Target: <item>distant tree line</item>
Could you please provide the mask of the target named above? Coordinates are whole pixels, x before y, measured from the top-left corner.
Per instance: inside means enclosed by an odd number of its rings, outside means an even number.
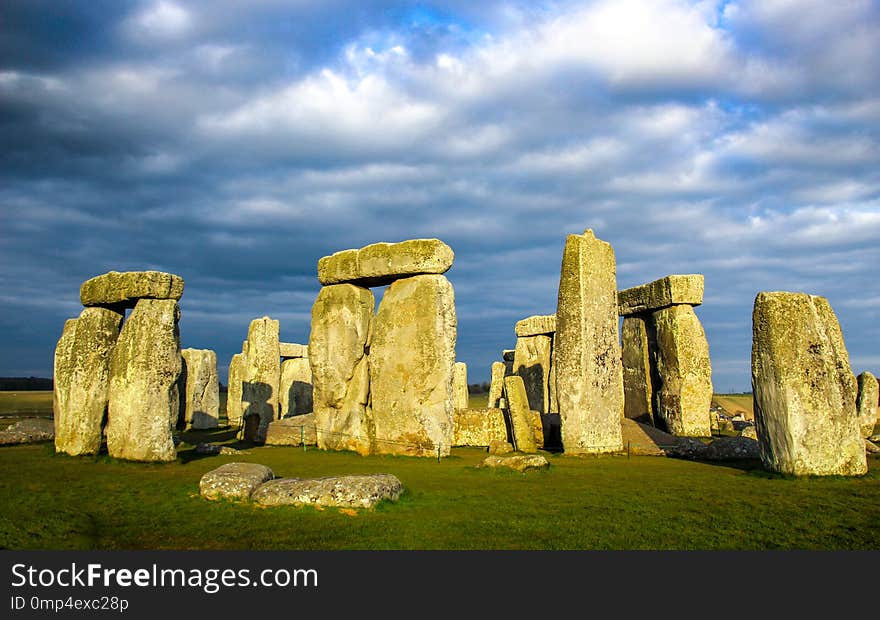
[[[469,394],[477,394],[488,393],[491,385],[487,382],[476,384],[468,384],[468,390]]]
[[[54,389],[54,384],[53,380],[49,378],[27,377],[0,377],[0,391],[50,391]]]

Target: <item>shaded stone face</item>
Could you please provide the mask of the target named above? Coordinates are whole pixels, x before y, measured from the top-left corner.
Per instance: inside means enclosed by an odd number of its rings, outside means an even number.
[[[620,291],[617,295],[619,314],[623,316],[633,314],[658,310],[669,306],[682,304],[693,306],[700,305],[703,299],[704,283],[704,277],[700,274],[689,274],[687,275],[670,275],[647,284]]]
[[[556,387],[564,450],[568,453],[598,453],[619,451],[623,447],[621,425],[624,403],[622,370],[619,340],[615,257],[611,244],[598,240],[589,229],[584,235],[568,235],[562,260],[557,312],[557,328],[554,344],[556,363]]]
[[[515,349],[511,350],[502,350],[502,359],[506,362],[513,362],[515,357]]]
[[[492,408],[499,407],[503,392],[503,380],[506,374],[506,365],[502,362],[493,362],[491,368],[491,379],[488,398],[488,407]]]
[[[556,330],[556,315],[535,315],[518,321],[515,325],[515,332],[518,337],[524,337],[540,335],[548,335],[553,334]]]
[[[467,365],[463,362],[456,362],[454,367],[453,390],[453,403],[454,409],[467,409],[469,405],[469,396],[467,380]]]
[[[267,429],[265,445],[291,446],[317,445],[317,437],[315,419],[315,414],[310,413],[271,422]]]
[[[311,367],[308,358],[285,359],[281,364],[280,395],[280,414],[282,418],[310,413],[313,411],[313,391]]]
[[[181,351],[182,365],[179,387],[182,417],[187,427],[194,429],[205,429],[216,428],[219,423],[219,382],[217,372],[216,354],[213,350],[188,348]]]
[[[479,447],[491,445],[493,441],[506,442],[508,434],[503,412],[500,408],[488,408],[484,409],[455,409],[453,421],[454,425],[453,446],[475,446]]]
[[[245,366],[245,356],[242,352],[232,356],[229,368],[228,375],[227,408],[226,412],[228,424],[235,427],[240,426],[242,419],[243,408],[242,403],[242,388]]]
[[[115,306],[119,309],[133,307],[139,299],[149,298],[154,299],[168,299],[178,301],[182,296],[184,285],[183,279],[173,274],[155,271],[133,272],[118,272],[113,271],[90,279],[83,283],[80,292],[82,306]]]
[[[656,333],[657,359],[657,371],[661,381],[656,394],[655,419],[662,421],[668,432],[678,436],[711,436],[711,429],[709,412],[713,393],[708,345],[703,328],[692,307],[685,305],[677,305],[654,312],[652,318]]]
[[[419,275],[394,282],[386,291],[378,308],[370,352],[370,380],[376,439],[375,450],[384,453],[430,456],[439,454],[448,456],[453,438],[453,381],[457,324],[453,287],[443,275]]]
[[[179,412],[178,376],[181,370],[181,357],[178,327],[179,309],[176,300],[140,299],[122,329],[111,357],[107,435],[107,444],[110,455],[117,458],[140,461],[172,461],[177,457],[172,439],[172,429]]]
[[[867,471],[865,449],[856,414],[856,386],[838,322],[826,299],[801,293],[763,292],[756,296],[753,313],[752,376],[756,429],[764,465],[774,471],[796,475],[861,475]]]
[[[372,292],[368,289],[349,284],[322,287],[312,309],[311,329],[308,358],[312,374],[315,418],[318,431],[317,443],[320,448],[334,450],[351,450],[364,454],[370,454],[374,434],[371,412],[368,405],[370,394],[369,360],[366,351],[370,344],[373,317],[374,299]]]
[[[645,419],[653,424],[653,404],[654,392],[647,320],[643,315],[632,315],[624,318],[621,331],[623,376],[625,403],[625,417],[632,419]]]
[[[77,319],[67,321],[55,351],[53,407],[55,430],[55,451],[74,455],[99,453],[102,441],[102,427],[109,399],[110,371],[111,359],[118,337],[124,315],[113,310],[95,307],[85,308]]]
[[[857,379],[857,416],[859,421],[861,433],[863,438],[871,437],[878,418],[878,395],[879,390],[877,380],[873,374],[867,371],[860,374]]]
[[[525,387],[530,409],[544,413],[549,412],[549,393],[552,339],[546,335],[518,337],[516,346],[513,372],[522,378]]]
[[[522,378],[514,375],[504,378],[505,396],[508,404],[513,442],[518,451],[529,453],[536,452],[538,448],[533,420]]]
[[[269,423],[278,418],[279,406],[280,380],[279,321],[265,317],[251,321],[249,327],[242,385],[243,417],[257,416],[260,422],[254,426],[245,425],[246,429],[254,428],[254,433],[245,432],[245,439],[251,441],[264,441],[266,429]]]
[[[454,259],[454,253],[448,245],[437,239],[415,239],[397,243],[376,243],[357,250],[346,250],[320,259],[318,265],[318,278],[322,285],[349,283],[367,287],[387,285],[398,279],[421,274],[443,274],[450,268]]]

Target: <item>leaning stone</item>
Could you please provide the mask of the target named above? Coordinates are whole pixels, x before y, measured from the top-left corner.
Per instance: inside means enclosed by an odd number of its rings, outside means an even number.
[[[395,281],[385,292],[374,321],[374,329],[369,358],[370,385],[377,452],[418,456],[448,455],[453,441],[453,381],[457,325],[453,287],[443,275],[419,275]]]
[[[513,440],[514,445],[518,451],[528,453],[535,453],[538,447],[536,441],[532,418],[524,385],[521,376],[511,376],[504,379],[505,395],[509,410]]]
[[[280,393],[279,403],[280,407],[280,414],[282,418],[300,415],[313,412],[313,388],[311,368],[308,358],[285,359],[281,364]]]
[[[308,357],[308,346],[302,344],[279,342],[279,349],[280,357],[285,359],[306,358]]]
[[[222,499],[241,500],[248,500],[254,492],[264,483],[274,478],[274,474],[271,469],[261,464],[249,463],[227,463],[203,475],[199,483],[201,496],[210,500]]]
[[[182,417],[188,427],[197,430],[216,428],[219,422],[219,382],[217,374],[216,353],[212,350],[190,349],[181,350],[182,366],[179,389]]]
[[[838,322],[826,298],[801,293],[763,292],[756,296],[753,313],[753,338],[751,362],[755,417],[763,464],[770,470],[795,475],[861,475],[867,471],[864,445],[856,413],[856,381],[850,369],[849,360]]]
[[[536,315],[528,317],[519,321],[515,325],[515,332],[518,337],[523,337],[553,334],[556,330],[556,314],[552,315]]]
[[[623,316],[644,312],[654,311],[674,305],[683,304],[693,306],[700,305],[703,299],[704,285],[704,276],[700,274],[690,274],[688,275],[670,275],[647,284],[620,291],[617,295],[619,314]]]
[[[178,376],[181,370],[181,358],[178,325],[180,313],[176,300],[140,299],[122,329],[111,357],[108,420],[106,431],[108,452],[112,457],[138,461],[173,461],[177,457],[171,434],[179,412]]]
[[[311,413],[283,419],[271,422],[267,428],[265,444],[279,446],[300,446],[304,444],[308,446],[317,445],[317,438],[315,422],[315,414]]]
[[[655,388],[652,367],[652,348],[656,357],[656,341],[652,333],[649,340],[649,327],[645,315],[624,316],[621,332],[624,393],[624,416],[630,419],[644,419],[653,424],[654,419],[653,402]],[[653,340],[655,347],[649,346]]]
[[[232,356],[228,372],[227,403],[226,416],[227,414],[227,422],[230,426],[237,427],[241,426],[243,409],[242,400],[242,393],[243,379],[246,361],[243,352]]]
[[[242,414],[246,422],[249,416],[257,416],[259,423],[245,424],[245,440],[260,442],[265,441],[265,433],[269,423],[278,418],[280,385],[279,321],[265,316],[251,322],[249,327],[242,386],[242,401],[248,403]]]
[[[503,392],[503,379],[506,374],[505,369],[505,364],[502,362],[493,362],[491,368],[491,378],[488,396],[487,406],[491,408],[499,407]]]
[[[532,454],[530,455],[520,455],[504,456],[492,455],[483,460],[483,466],[495,468],[500,467],[506,467],[521,472],[533,469],[548,469],[550,464],[544,456]]]
[[[398,279],[423,274],[444,274],[451,266],[454,259],[454,253],[448,245],[437,239],[416,239],[397,243],[378,243],[366,246],[358,250],[346,250],[320,259],[318,265],[318,278],[322,285],[350,283],[368,287],[387,285]]]
[[[467,378],[467,365],[463,362],[456,362],[454,366],[453,387],[453,403],[454,409],[467,409],[469,406],[469,396]]]
[[[132,308],[138,300],[146,298],[157,299],[180,300],[184,289],[184,282],[181,277],[173,274],[155,271],[133,272],[112,272],[92,278],[83,283],[80,292],[82,306],[112,306],[120,308]]]
[[[340,476],[312,479],[283,478],[263,483],[253,494],[251,500],[260,505],[269,506],[292,505],[296,506],[313,505],[332,507],[372,509],[383,500],[396,501],[403,491],[403,486],[398,478],[390,474],[365,474]]]
[[[877,380],[872,373],[866,371],[860,374],[857,378],[857,415],[859,420],[862,437],[866,439],[871,436],[878,419],[878,385]]]
[[[521,336],[517,340],[515,357],[513,367],[513,372],[522,378],[528,399],[530,409],[545,413],[549,412],[550,401],[549,396],[552,344],[551,337],[546,335],[536,335],[532,336]]]
[[[656,332],[656,367],[660,382],[656,396],[655,420],[664,425],[666,431],[678,436],[711,436],[711,430],[709,414],[713,393],[708,343],[702,326],[692,307],[687,305],[676,305],[654,312],[652,319]]]
[[[78,319],[67,321],[55,351],[53,403],[56,451],[73,455],[97,454],[102,444],[102,426],[108,406],[111,368],[111,360],[123,319],[122,313],[102,308],[85,308]]]
[[[454,425],[453,446],[488,446],[494,441],[507,441],[507,431],[503,411],[497,408],[488,408],[484,409],[455,409],[453,421]]]
[[[603,453],[620,451],[623,447],[621,425],[624,408],[623,380],[619,340],[615,255],[611,245],[596,238],[590,229],[582,235],[568,235],[562,260],[557,312],[557,329],[554,342],[557,392],[563,445],[566,453]]]
[[[488,447],[488,453],[492,455],[502,455],[514,452],[514,447],[508,441],[497,439],[492,441],[491,441]]]
[[[313,379],[314,411],[318,431],[317,440],[319,448],[331,450],[352,450],[362,454],[370,454],[374,434],[369,399],[370,390],[368,357],[366,351],[370,344],[374,298],[371,290],[349,284],[322,287],[312,308],[309,358]]]

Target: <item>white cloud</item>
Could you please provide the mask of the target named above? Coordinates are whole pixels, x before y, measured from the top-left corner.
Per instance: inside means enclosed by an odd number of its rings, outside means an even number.
[[[169,39],[182,37],[188,33],[192,25],[192,21],[189,11],[177,4],[164,0],[159,0],[132,17],[125,24],[125,30],[132,36],[138,38],[148,38]]]

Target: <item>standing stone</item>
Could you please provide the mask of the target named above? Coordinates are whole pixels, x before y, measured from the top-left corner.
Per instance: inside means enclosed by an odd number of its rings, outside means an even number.
[[[558,414],[559,410],[557,391],[556,356],[555,345],[555,333],[551,340],[551,353],[550,370],[548,380],[548,385],[549,413]]]
[[[668,432],[677,436],[711,436],[711,428],[709,411],[713,393],[708,345],[703,328],[692,307],[688,305],[676,305],[653,312],[653,321],[656,331],[657,355],[657,371],[661,379],[661,384],[657,392],[655,416],[664,423]]]
[[[623,446],[621,425],[624,403],[622,370],[619,340],[615,255],[611,245],[596,238],[589,228],[583,235],[568,235],[562,260],[557,313],[557,329],[555,342],[557,394],[563,444],[566,453],[598,453],[620,451]]]
[[[467,409],[469,406],[469,396],[467,380],[467,367],[465,362],[456,362],[454,368],[453,393],[454,409]]]
[[[280,414],[282,418],[305,414],[313,412],[313,397],[312,374],[308,357],[285,359],[281,364],[280,397]]]
[[[837,319],[825,298],[801,293],[763,292],[756,296],[753,313],[752,376],[756,428],[763,462],[770,470],[795,475],[861,475],[867,471],[864,445],[856,413],[856,381],[850,370],[849,359]]]
[[[878,413],[878,382],[872,373],[866,371],[860,374],[857,379],[858,392],[857,403],[857,411],[862,437],[866,439],[872,436],[877,421]]]
[[[375,319],[373,338],[370,350],[370,378],[373,414],[376,434],[376,452],[425,456],[448,455],[453,441],[453,381],[457,324],[453,287],[443,275],[419,275],[393,282],[385,292]]]
[[[487,408],[495,408],[499,407],[503,392],[503,380],[506,375],[506,367],[504,362],[493,362],[491,368],[491,379],[489,391]]]
[[[622,358],[625,404],[625,417],[632,419],[646,418],[653,424],[654,417],[653,412],[654,387],[652,375],[648,328],[645,315],[633,315],[624,317],[621,331],[622,349]]]
[[[550,403],[549,392],[552,338],[548,335],[530,335],[517,338],[513,368],[513,372],[523,379],[528,399],[530,409],[543,413],[548,413]]]
[[[243,409],[242,402],[242,386],[245,367],[245,355],[242,353],[233,355],[229,366],[228,375],[227,400],[227,407],[226,412],[227,418],[227,422],[230,426],[237,427],[241,426]]]
[[[454,422],[453,445],[458,446],[488,446],[494,441],[506,442],[508,434],[503,410],[499,408],[488,408],[484,409],[456,409],[454,413]]]
[[[107,408],[110,379],[110,361],[118,338],[123,316],[120,312],[98,307],[84,308],[79,318],[67,321],[55,352],[53,402],[56,451],[74,455],[98,453],[102,442],[102,426]]]
[[[265,440],[265,433],[269,423],[278,418],[280,385],[279,321],[265,317],[251,321],[249,326],[242,391],[242,401],[248,403],[243,413],[243,417],[255,416],[259,417],[259,423],[246,424],[245,440],[261,442]]]
[[[514,445],[518,451],[529,453],[535,453],[538,447],[535,438],[535,432],[532,421],[532,417],[522,377],[514,375],[504,378],[505,395],[507,399]]]
[[[180,386],[181,408],[185,422],[187,427],[198,430],[216,428],[219,422],[219,382],[217,372],[216,354],[213,350],[188,348],[181,351],[182,363]]]
[[[373,430],[369,401],[370,393],[369,360],[366,352],[370,344],[374,298],[371,290],[350,284],[339,284],[322,287],[312,308],[309,347],[309,361],[313,379],[315,423],[317,428],[317,441],[319,448],[333,450],[350,450],[369,455],[372,447]]]
[[[177,457],[171,433],[179,411],[177,382],[181,369],[181,359],[178,323],[180,314],[177,302],[172,300],[140,299],[121,331],[111,358],[107,436],[108,451],[112,457],[141,461],[172,461]]]

